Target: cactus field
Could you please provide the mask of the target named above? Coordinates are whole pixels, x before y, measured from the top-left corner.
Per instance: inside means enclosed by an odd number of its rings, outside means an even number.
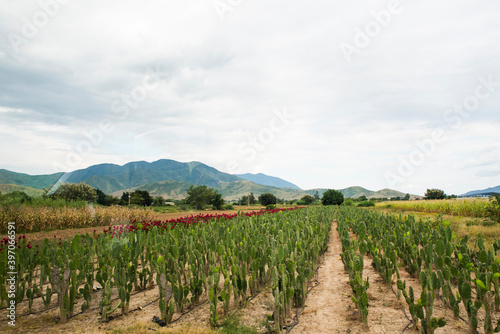
[[[242,214],[202,215],[167,221],[137,221],[132,224],[108,229],[101,233],[78,235],[57,244],[48,240],[34,247],[23,237],[18,238],[14,258],[7,250],[8,239],[1,242],[0,266],[18,274],[11,286],[7,270],[0,271],[0,313],[5,320],[12,299],[17,307],[18,332],[75,331],[75,327],[87,326],[80,332],[116,332],[142,321],[155,331],[191,332],[199,325],[208,333],[224,332],[226,321],[236,314],[251,324],[256,333],[366,333],[402,332],[411,333],[494,333],[500,329],[500,241],[487,248],[480,236],[472,248],[466,237],[459,240],[449,226],[435,226],[411,217],[395,217],[352,207],[327,206],[285,210],[281,209]],[[0,321],[0,329],[7,324]]]

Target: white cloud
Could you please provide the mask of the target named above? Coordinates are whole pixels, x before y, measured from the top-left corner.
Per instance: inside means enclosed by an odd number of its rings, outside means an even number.
[[[7,38],[0,40],[0,107],[2,168],[31,173],[51,173],[54,160],[62,164],[86,137],[84,133],[96,130],[103,119],[110,118],[113,128],[78,164],[78,168],[102,162],[124,163],[131,160],[150,160],[169,158],[183,161],[198,160],[225,171],[232,160],[240,161],[244,172],[262,172],[282,177],[304,188],[360,185],[373,190],[388,187],[383,174],[398,167],[399,159],[411,153],[417,141],[426,139],[436,128],[446,128],[449,138],[413,175],[402,183],[399,190],[422,194],[427,187],[443,187],[450,194],[499,184],[498,163],[499,115],[500,89],[479,107],[459,131],[452,131],[442,118],[446,110],[473,93],[480,76],[492,75],[500,82],[500,47],[491,41],[500,39],[500,25],[495,14],[500,8],[499,2],[489,0],[479,5],[463,1],[421,2],[400,1],[404,9],[348,64],[338,46],[343,42],[352,42],[358,27],[362,30],[373,17],[371,12],[385,10],[389,4],[385,1],[364,1],[353,3],[336,1],[284,2],[244,1],[221,20],[209,1],[103,1],[89,0],[61,5],[55,14],[14,52]],[[297,118],[249,161],[241,157],[239,147],[268,126],[274,110],[285,107]],[[22,36],[27,21],[43,10],[38,3],[12,2],[0,15],[0,35],[15,34]],[[119,114],[111,107],[143,84],[146,72],[160,67],[162,81],[124,114]]]

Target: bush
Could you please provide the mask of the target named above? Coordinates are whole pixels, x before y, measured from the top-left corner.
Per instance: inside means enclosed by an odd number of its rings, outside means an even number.
[[[500,194],[494,194],[490,202],[490,207],[486,209],[487,213],[487,216],[493,221],[497,223],[500,223]]]
[[[347,206],[354,206],[354,200],[351,198],[347,198],[342,205]]]
[[[276,209],[276,205],[272,204],[270,204],[266,206],[266,210],[269,210]]]
[[[234,210],[234,208],[232,204],[226,204],[224,208],[226,210]]]
[[[314,203],[316,200],[316,198],[312,196],[308,195],[306,195],[302,197],[300,201],[302,201],[305,205],[309,205]]]
[[[371,200],[367,201],[363,201],[361,202],[356,206],[361,207],[373,207],[375,206],[375,202]]]

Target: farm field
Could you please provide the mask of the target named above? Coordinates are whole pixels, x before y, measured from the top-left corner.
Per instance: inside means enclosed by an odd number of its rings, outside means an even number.
[[[401,217],[350,207],[315,207],[295,210],[273,210],[269,212],[251,212],[239,217],[233,211],[184,219],[176,214],[165,214],[164,219],[115,227],[99,235],[69,235],[61,240],[61,244],[28,248],[26,239],[19,240],[18,269],[24,279],[15,289],[25,294],[18,301],[16,333],[39,333],[52,332],[99,333],[272,333],[371,333],[418,332],[413,329],[432,328],[437,333],[470,333],[469,324],[476,324],[481,334],[486,323],[494,328],[499,317],[500,299],[498,288],[500,273],[496,254],[500,244],[493,241],[491,249],[480,236],[471,246],[467,239],[462,240],[447,226],[409,217]],[[154,316],[170,324],[163,328],[152,322]],[[0,330],[8,329],[6,321],[1,321]],[[5,320],[8,312],[4,307],[0,312]],[[2,264],[6,263],[5,252],[2,252]],[[424,305],[417,303],[418,299],[427,300]]]
[[[393,201],[377,203],[377,206],[400,210],[416,212],[435,213],[447,215],[481,218],[487,217],[487,209],[490,205],[490,200],[486,198],[460,199],[439,200],[429,200],[407,201]]]
[[[456,199],[448,200],[394,201],[377,203],[375,207],[368,208],[369,210],[396,216],[414,216],[418,219],[430,221],[433,224],[439,224],[443,223],[448,224],[457,235],[458,239],[468,236],[472,244],[476,239],[477,235],[480,234],[485,238],[486,243],[490,245],[496,241],[500,236],[500,225],[492,223],[487,217],[487,209],[491,203],[490,199],[483,198],[478,199]]]
[[[110,226],[120,226],[124,224],[120,220],[111,225],[107,224],[103,226],[95,226],[76,228],[69,228],[36,232],[28,233],[24,234],[27,240],[35,244],[42,242],[46,239],[51,239],[55,236],[59,239],[65,240],[73,237],[77,234],[92,234],[95,232],[100,232]],[[207,214],[207,211],[201,210],[193,211],[158,213],[148,213],[152,220],[164,221],[203,214]],[[210,210],[209,212],[216,215],[231,214],[239,212],[235,210]],[[261,207],[254,207],[252,208],[245,208],[239,211],[245,213],[259,211],[265,208]],[[5,234],[0,234],[0,240],[8,236]]]

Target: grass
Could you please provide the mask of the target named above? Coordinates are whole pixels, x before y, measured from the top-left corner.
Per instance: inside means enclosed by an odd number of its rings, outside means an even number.
[[[216,334],[219,332],[205,327],[200,327],[188,324],[180,327],[175,328],[159,327],[158,325],[147,322],[138,322],[132,326],[121,329],[112,329],[109,333],[116,334],[126,334],[130,333],[139,334],[148,334],[153,331],[160,334]]]
[[[487,210],[490,206],[490,201],[486,198],[480,198],[476,199],[461,199],[439,200],[400,201],[383,202],[376,204],[379,206],[408,211],[444,214],[448,215],[481,218],[487,217]]]
[[[234,315],[224,319],[224,321],[219,329],[220,333],[229,334],[237,333],[240,334],[256,334],[258,333],[256,329],[251,327],[249,327],[240,323],[240,319],[236,316]]]
[[[131,326],[121,329],[117,328],[110,331],[113,334],[129,334],[127,333],[150,334],[153,329],[155,333],[166,334],[236,334],[258,334],[257,329],[243,325],[237,316],[233,315],[225,319],[219,328],[215,329],[212,329],[189,324],[174,328],[160,327],[158,325],[147,322],[138,322]]]
[[[152,210],[156,213],[175,213],[180,212],[179,208],[175,206],[168,206],[164,205],[166,206],[156,206],[152,207]]]

